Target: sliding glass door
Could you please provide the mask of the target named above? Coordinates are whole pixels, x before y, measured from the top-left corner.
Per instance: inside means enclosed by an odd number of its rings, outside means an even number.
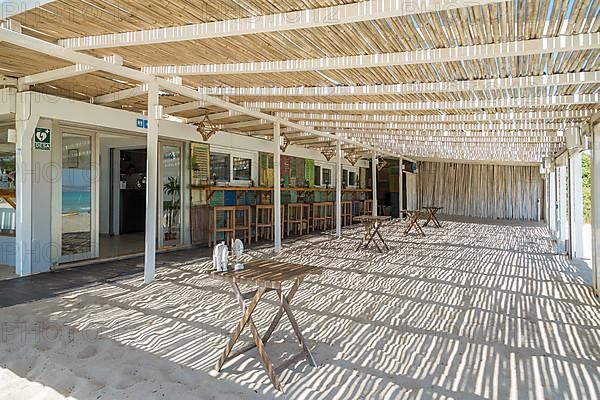
[[[87,135],[63,133],[62,138],[62,207],[61,262],[67,262],[80,260],[92,257],[94,252],[93,233],[93,162],[93,152],[92,137]]]
[[[159,206],[160,226],[158,239],[159,247],[174,246],[181,244],[182,224],[181,200],[182,186],[181,188],[182,177],[182,149],[180,144],[160,143],[160,157]]]

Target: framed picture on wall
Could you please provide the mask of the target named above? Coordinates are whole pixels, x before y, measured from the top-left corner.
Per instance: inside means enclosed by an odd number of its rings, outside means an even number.
[[[65,168],[74,169],[79,168],[79,150],[77,149],[69,149],[67,155],[66,159],[63,160],[63,168]]]

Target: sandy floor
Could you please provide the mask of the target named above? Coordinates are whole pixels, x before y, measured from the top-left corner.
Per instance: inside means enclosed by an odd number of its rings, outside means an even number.
[[[600,398],[600,309],[589,288],[590,273],[584,263],[572,264],[552,253],[545,228],[525,225],[517,226],[450,222],[441,230],[427,229],[429,237],[401,236],[401,225],[393,223],[384,232],[392,250],[382,255],[372,250],[354,252],[361,228],[348,229],[345,240],[336,240],[328,236],[305,237],[287,245],[280,259],[323,266],[325,274],[307,279],[291,306],[320,367],[313,368],[301,360],[281,373],[285,393],[274,391],[253,351],[235,359],[216,377],[211,371],[229,333],[241,315],[226,285],[206,279],[201,272],[208,265],[205,260],[167,263],[158,269],[158,281],[146,287],[137,276],[65,294],[61,297],[0,310],[3,331],[0,343],[0,399],[48,399],[70,397],[77,399],[254,399],[275,398],[298,399],[501,399]],[[267,349],[275,361],[282,360],[299,349],[287,320],[280,325]],[[263,332],[275,307],[273,302],[260,307],[254,321]],[[268,255],[253,251],[255,257]]]

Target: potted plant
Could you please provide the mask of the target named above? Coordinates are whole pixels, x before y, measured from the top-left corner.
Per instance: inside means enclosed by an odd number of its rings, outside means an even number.
[[[166,220],[167,232],[164,233],[164,240],[168,241],[170,240],[174,240],[178,237],[173,230],[174,222],[178,217],[180,206],[179,198],[180,190],[180,183],[176,177],[171,176],[167,178],[167,182],[163,186],[163,190],[166,196],[170,196],[170,201],[163,202],[163,206]]]

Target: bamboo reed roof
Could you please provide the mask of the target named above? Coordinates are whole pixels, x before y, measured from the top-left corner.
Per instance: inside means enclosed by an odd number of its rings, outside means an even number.
[[[464,5],[389,17],[346,23],[344,14],[332,15],[330,24],[246,34],[234,34],[243,18],[265,18],[278,13],[297,12],[299,22],[317,8],[357,3],[366,6],[374,2],[329,0],[252,1],[248,0],[196,1],[173,0],[167,4],[152,0],[85,0],[58,0],[12,17],[22,25],[23,33],[70,47],[78,37],[81,43],[100,43],[99,34],[134,33],[138,31],[230,20],[233,33],[199,40],[148,41],[134,44],[122,40],[106,46],[77,49],[97,57],[120,55],[125,66],[167,76],[179,76],[183,84],[251,108],[282,117],[314,129],[338,134],[402,155],[426,159],[536,162],[565,145],[561,130],[588,120],[591,114],[599,110],[600,76],[590,75],[600,71],[600,35],[600,2],[596,0],[534,0],[455,2]],[[100,71],[36,85],[31,89],[86,101],[134,87],[139,84]],[[361,64],[340,68],[326,66],[329,59],[344,57],[399,54],[409,55],[441,49],[475,49],[480,46],[511,43],[515,45],[495,53],[449,60],[432,54],[418,62],[375,65]],[[571,80],[525,85],[505,83],[470,89],[462,87],[433,91],[388,91],[384,94],[362,92],[339,94],[333,89],[433,83],[478,83],[485,81],[553,77],[588,72],[585,80]],[[63,67],[70,64],[12,45],[0,44],[0,75],[20,77]],[[198,107],[169,114],[191,121],[213,113],[218,128],[241,134],[267,138],[273,125],[244,115],[227,114],[217,107]],[[537,39],[559,38],[576,37],[570,49],[543,48],[523,54],[511,53],[521,42],[525,48]],[[520,123],[542,112],[536,119],[547,124],[540,128],[492,126],[486,122],[500,116],[509,123],[514,113],[521,114]],[[147,108],[147,97],[143,92],[103,104],[141,112]],[[331,141],[284,128],[281,133],[308,147],[327,147]],[[193,100],[165,93],[160,102],[166,108]],[[402,119],[403,126],[392,129],[363,125],[376,118],[380,124]],[[305,60],[321,60],[324,68],[289,68]],[[470,124],[443,127],[440,117]],[[406,8],[422,2],[395,2]],[[341,119],[354,122],[343,125],[333,123]],[[509,108],[502,100],[516,100]],[[312,89],[311,96],[303,93],[304,88]],[[399,105],[385,110],[382,105]]]

